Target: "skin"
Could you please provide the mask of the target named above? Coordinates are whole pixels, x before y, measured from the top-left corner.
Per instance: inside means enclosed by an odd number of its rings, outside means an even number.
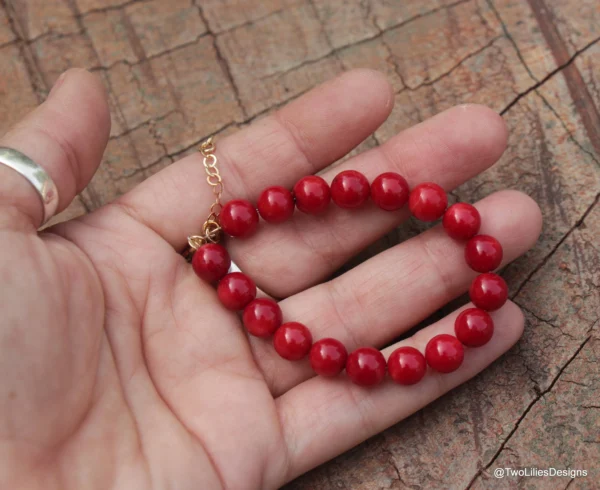
[[[497,331],[487,346],[467,350],[463,367],[447,376],[429,373],[419,385],[403,388],[388,381],[374,389],[358,388],[343,377],[326,379],[312,377],[306,363],[279,360],[268,341],[246,337],[237,315],[219,306],[214,289],[200,281],[179,254],[188,236],[197,232],[213,199],[199,155],[195,153],[159,172],[126,195],[88,215],[37,233],[42,211],[37,195],[21,176],[0,165],[0,276],[2,280],[0,339],[0,488],[252,489],[277,487],[403,419],[482,370],[516,343],[523,330],[523,315],[511,301],[493,315]],[[466,289],[475,274],[463,263],[462,244],[447,238],[439,226],[382,253],[333,280],[321,282],[357,252],[407,218],[407,212],[387,213],[369,206],[353,212],[334,208],[318,218],[296,214],[293,220],[278,226],[263,226],[253,238],[228,243],[233,259],[266,292],[280,299],[285,319],[307,323],[316,339],[332,335],[352,350],[360,345],[383,347]],[[348,152],[382,124],[392,109],[394,95],[384,76],[366,69],[343,74],[233,136],[217,139],[217,154],[226,189],[224,201],[235,197],[255,200],[266,185],[292,186],[299,177],[319,171]],[[340,168],[357,169],[371,180],[384,170],[402,173],[411,185],[432,180],[450,190],[491,166],[505,150],[507,132],[501,117],[481,106],[460,106],[442,113],[323,173],[329,183]],[[58,186],[63,210],[96,172],[108,139],[110,122],[106,96],[99,80],[83,70],[70,70],[59,80],[49,99],[1,139],[0,145],[19,149],[44,166]],[[534,245],[542,226],[539,208],[528,196],[504,190],[476,204],[483,217],[482,232],[499,238],[507,263]],[[456,312],[382,352],[387,356],[399,345],[413,345],[422,351],[428,339],[439,333],[452,333]]]

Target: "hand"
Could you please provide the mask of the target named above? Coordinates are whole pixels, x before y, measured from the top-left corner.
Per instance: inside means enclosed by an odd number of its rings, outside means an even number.
[[[463,367],[449,375],[428,374],[420,384],[405,388],[388,381],[373,390],[356,387],[343,376],[332,380],[312,377],[307,363],[280,360],[268,341],[247,337],[237,316],[218,303],[214,288],[200,281],[180,255],[188,235],[198,232],[213,198],[197,153],[152,176],[128,194],[94,212],[38,234],[35,229],[42,212],[37,195],[20,175],[0,165],[0,274],[2,278],[0,348],[0,488],[273,489],[394,424],[479,372],[513,345],[522,333],[524,317],[511,301],[493,315],[497,331],[488,345],[467,351]],[[297,213],[291,222],[264,227],[250,240],[228,242],[232,258],[264,291],[280,299],[285,318],[306,323],[316,339],[331,335],[343,341],[349,351],[363,344],[382,347],[465,290],[474,276],[462,259],[463,246],[447,238],[439,226],[382,253],[329,282],[319,284],[356,253],[406,219],[407,212],[387,213],[370,207],[351,213],[333,207],[318,219]],[[263,187],[279,184],[291,187],[298,178],[317,172],[347,153],[376,129],[390,113],[394,96],[380,74],[363,70],[344,74],[234,135],[217,141],[217,154],[226,189],[225,200],[238,196],[255,200]],[[109,136],[109,113],[102,85],[92,74],[74,69],[65,75],[46,101],[0,141],[0,145],[18,149],[46,168],[59,187],[61,210],[87,185],[99,164]],[[383,171],[398,171],[412,184],[434,180],[450,190],[494,164],[505,148],[507,133],[501,117],[480,106],[461,106],[444,112],[341,164],[365,173],[370,180]],[[504,248],[505,263],[524,253],[537,239],[541,224],[540,210],[528,196],[505,190],[476,203],[483,220],[482,232],[498,237]],[[454,313],[401,342],[421,348],[435,334],[453,331]],[[329,181],[338,169],[324,173]]]

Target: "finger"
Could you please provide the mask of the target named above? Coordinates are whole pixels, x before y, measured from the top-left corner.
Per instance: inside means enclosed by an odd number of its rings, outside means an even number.
[[[307,324],[315,340],[326,337],[333,337],[342,341],[349,351],[361,346],[384,346],[467,290],[472,280],[477,274],[468,267],[464,259],[464,243],[449,238],[440,225],[374,257],[332,281],[314,287],[280,302],[286,321],[294,320]],[[476,204],[482,218],[481,233],[492,235],[500,241],[504,249],[503,265],[523,254],[536,242],[541,229],[541,214],[537,205],[531,198],[517,191],[502,191],[489,196]],[[252,337],[252,346],[260,367],[271,384],[273,394],[278,395],[314,375],[307,362],[291,363],[280,358],[269,343]]]
[[[436,373],[429,369],[426,375],[418,384],[411,386],[400,386],[388,380],[376,388],[362,388],[353,384],[344,376],[335,379],[313,378],[294,388],[276,400],[284,434],[289,450],[290,472],[287,476],[289,480],[343,452],[414,413],[445,393],[476,375],[515,344],[523,332],[524,318],[519,308],[511,301],[492,315],[496,330],[490,342],[482,347],[470,349],[466,347],[464,362],[457,371],[447,374]],[[398,347],[407,345],[412,346],[423,352],[426,344],[433,336],[444,333],[453,334],[454,320],[460,311],[456,311],[435,324],[420,331],[411,338],[389,347],[382,352],[386,358]]]
[[[108,140],[110,129],[110,117],[105,90],[101,82],[97,77],[82,69],[73,69],[64,73],[56,83],[47,100],[25,118],[0,139],[0,146],[10,147],[23,153],[45,169],[57,186],[59,197],[58,212],[66,208],[77,194],[87,185],[99,164]],[[13,170],[0,164],[0,226],[36,227],[42,222],[43,212],[40,198],[26,179]]]
[[[231,241],[229,246],[232,256],[241,269],[252,277],[262,289],[277,297],[286,297],[325,279],[358,252],[408,218],[408,209],[391,213],[380,210],[372,202],[360,210],[344,210],[332,205],[324,215],[316,217],[296,213],[293,220],[276,226],[264,226],[262,230],[249,240]],[[507,134],[505,124],[499,115],[485,107],[470,105],[455,107],[401,133],[383,145],[353,158],[338,167],[329,170],[322,176],[330,182],[341,170],[350,168],[363,172],[371,182],[380,172],[395,171],[404,176],[411,187],[424,181],[433,181],[450,190],[478,174],[493,164],[502,154],[506,146]]]
[[[233,198],[256,199],[263,188],[273,185],[291,186],[299,177],[314,173],[343,156],[370,135],[388,117],[393,105],[393,94],[390,85],[381,73],[370,70],[354,70],[346,73],[337,78],[318,87],[273,114],[230,136],[216,142],[218,163],[225,186],[223,202]],[[205,172],[200,154],[194,154],[176,163],[147,180],[117,202],[129,213],[155,231],[178,250],[185,245],[187,236],[198,233],[214,197],[207,186]]]

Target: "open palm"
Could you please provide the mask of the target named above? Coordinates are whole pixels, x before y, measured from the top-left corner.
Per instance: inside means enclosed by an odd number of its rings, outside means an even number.
[[[400,420],[479,372],[516,342],[522,331],[524,318],[512,302],[493,314],[497,332],[487,346],[467,351],[463,367],[449,375],[428,374],[420,384],[404,388],[388,381],[373,390],[356,387],[343,376],[331,380],[313,377],[306,362],[291,363],[278,358],[268,341],[247,337],[237,316],[220,306],[213,288],[201,282],[178,253],[201,225],[212,200],[199,155],[191,155],[153,176],[127,195],[86,216],[36,234],[41,209],[34,191],[15,172],[0,166],[0,276],[2,280],[0,342],[0,488],[273,489]],[[462,247],[435,228],[384,252],[331,281],[320,284],[353,255],[407,218],[405,212],[387,213],[369,206],[355,213],[333,208],[317,219],[297,213],[289,223],[262,227],[252,239],[227,244],[234,261],[266,292],[281,299],[284,318],[308,324],[315,339],[332,336],[342,340],[350,351],[361,345],[384,346],[466,289],[474,276],[462,259]],[[218,141],[217,152],[226,189],[224,198],[256,198],[261,189],[273,184],[290,187],[298,178],[321,170],[347,153],[380,125],[392,109],[393,95],[387,82],[377,73],[365,70],[347,73],[236,134]],[[46,102],[0,141],[0,145],[18,149],[45,167],[59,187],[61,210],[87,185],[101,159],[109,133],[109,115],[102,86],[90,73],[74,69],[63,77]],[[500,117],[481,106],[461,106],[445,112],[341,164],[362,171],[369,179],[386,170],[402,173],[411,184],[432,180],[450,190],[493,164],[505,149],[506,131]],[[497,236],[504,248],[506,262],[525,252],[537,238],[542,221],[536,204],[523,194],[505,190],[476,204],[483,218],[482,232]],[[433,334],[452,331],[455,313],[402,342],[421,348]]]

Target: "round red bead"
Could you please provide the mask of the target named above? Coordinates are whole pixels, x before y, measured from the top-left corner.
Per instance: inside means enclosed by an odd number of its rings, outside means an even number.
[[[392,172],[388,172],[380,175],[375,179],[371,185],[371,197],[377,206],[386,211],[394,211],[403,207],[408,200],[410,191],[407,181],[399,174]]]
[[[446,209],[447,205],[447,197],[445,191],[438,185],[434,183],[423,183],[416,186],[411,192],[409,198],[409,207],[412,214],[419,220],[427,222],[434,221],[441,217]]]
[[[192,265],[193,269],[198,276],[207,282],[211,283],[221,280],[227,273],[231,264],[231,260],[227,251],[224,247],[218,244],[209,243],[200,247],[194,254],[192,258]]]
[[[499,275],[492,273],[485,273],[477,276],[472,283],[469,292],[470,298],[475,306],[487,311],[493,311],[498,309],[504,305],[508,297],[508,289],[505,281]]]
[[[217,294],[220,301],[227,309],[234,310],[239,310],[243,309],[255,298],[257,290],[254,282],[247,276],[240,272],[232,272],[223,277],[219,283],[217,289]]]
[[[471,268],[477,272],[489,272],[499,267],[502,261],[503,251],[501,244],[493,237],[486,235],[476,235],[466,243],[464,253],[466,262]]]
[[[273,340],[275,350],[282,358],[293,361],[302,359],[309,353],[312,343],[312,336],[307,327],[300,323],[296,322],[289,322],[284,324],[275,332]]]
[[[492,337],[494,329],[493,321],[490,315],[485,311],[478,308],[468,308],[460,313],[455,320],[455,332],[456,336],[461,343],[469,347],[478,347],[486,344]]]
[[[467,240],[476,235],[479,230],[481,223],[481,218],[479,213],[475,207],[466,203],[456,203],[448,208],[444,214],[442,224],[447,234],[452,238],[459,240]]]
[[[331,195],[332,199],[339,207],[347,209],[357,208],[363,205],[369,197],[370,191],[370,187],[368,181],[364,175],[359,172],[352,170],[348,170],[340,173],[334,178],[331,184]]]
[[[280,223],[285,221],[293,215],[294,209],[294,201],[292,193],[284,187],[278,186],[274,186],[266,189],[261,193],[257,202],[257,208],[262,218],[266,221],[272,223]]]
[[[265,298],[258,298],[250,302],[244,309],[242,318],[244,326],[250,334],[259,337],[267,337],[271,335],[281,326],[282,320],[282,312],[278,304],[271,299]]]
[[[344,368],[346,364],[348,354],[346,349],[340,341],[332,338],[325,338],[314,343],[310,351],[309,358],[312,369],[319,375],[329,377],[339,374]]]
[[[369,347],[364,347],[356,350],[349,354],[346,365],[346,372],[351,381],[358,385],[365,386],[372,386],[381,383],[385,377],[386,367],[386,362],[384,357],[379,350]]]
[[[257,211],[251,203],[246,200],[239,199],[227,202],[223,207],[219,215],[221,227],[225,233],[233,237],[238,237],[242,238],[251,236],[257,229],[259,219]]]
[[[464,357],[464,350],[463,346],[457,338],[451,335],[445,334],[441,334],[432,338],[428,343],[425,350],[425,357],[428,365],[435,370],[442,373],[449,373],[454,371],[459,368],[463,361]]]
[[[396,382],[402,385],[412,385],[418,383],[424,376],[426,372],[426,362],[425,358],[421,352],[414,348],[409,346],[404,346],[393,351],[388,360],[388,370],[392,379]]]
[[[331,199],[331,194],[329,186],[323,178],[316,176],[307,176],[298,181],[295,185],[293,191],[296,201],[296,205],[299,210],[307,214],[318,214],[324,212],[327,208]]]

